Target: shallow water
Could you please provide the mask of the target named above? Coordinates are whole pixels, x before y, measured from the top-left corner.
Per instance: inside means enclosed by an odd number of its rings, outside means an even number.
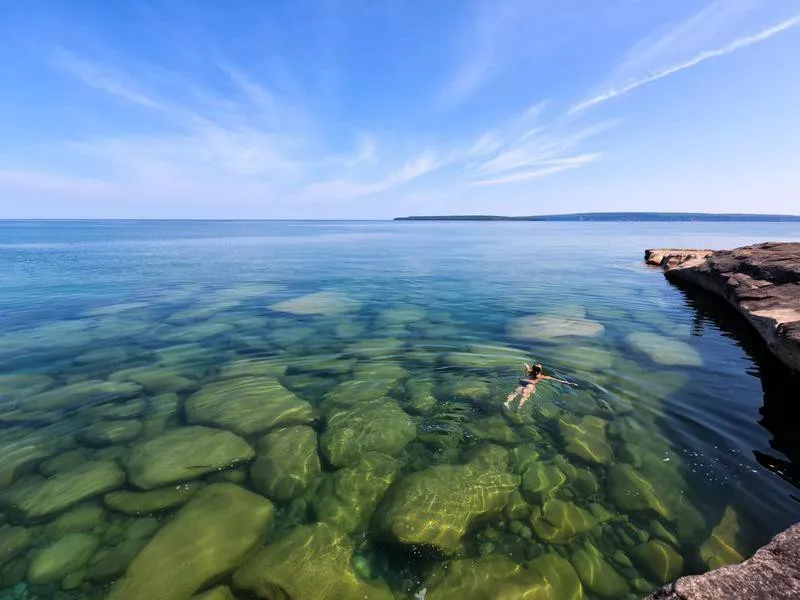
[[[797,488],[792,485],[797,448],[759,413],[769,386],[761,371],[780,372],[734,315],[705,306],[708,300],[670,286],[659,271],[641,264],[645,246],[729,247],[769,239],[800,239],[793,224],[249,222],[0,222],[0,504],[0,596],[26,598],[185,598],[219,583],[262,597],[321,598],[518,598],[636,598],[676,576],[739,560],[800,517]],[[502,408],[527,359],[541,361],[546,372],[576,384],[541,383],[535,397],[518,412]]]

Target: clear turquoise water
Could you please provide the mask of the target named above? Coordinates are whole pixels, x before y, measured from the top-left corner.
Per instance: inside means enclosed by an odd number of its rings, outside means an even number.
[[[157,541],[179,506],[133,516],[112,509],[104,492],[137,489],[130,456],[149,441],[189,425],[233,429],[261,453],[259,439],[291,423],[242,428],[192,414],[191,398],[203,393],[235,418],[244,377],[250,377],[258,399],[278,392],[305,404],[321,467],[287,497],[257,485],[248,463],[176,477],[166,488],[190,479],[209,484],[224,477],[271,500],[276,509],[265,544],[268,548],[322,520],[342,535],[335,573],[394,597],[463,598],[513,597],[522,588],[537,598],[635,598],[659,586],[668,575],[697,572],[748,554],[800,517],[794,478],[797,448],[776,423],[760,413],[764,400],[790,394],[778,369],[736,317],[668,284],[659,271],[642,265],[644,247],[730,247],[769,239],[798,240],[800,233],[793,224],[250,222],[0,222],[0,450],[6,458],[0,472],[0,536],[25,527],[23,549],[0,560],[0,586],[18,597],[102,597],[118,583],[131,556],[112,573],[99,576],[93,567],[140,529]],[[27,515],[18,505],[47,478],[60,477],[69,492],[76,465],[111,460],[128,479],[83,494],[43,517]],[[390,474],[372,495],[357,487],[343,504],[359,507],[347,519],[324,509],[340,472],[375,451],[392,455]],[[519,413],[503,410],[504,397],[516,387],[525,357],[543,362],[545,371],[578,384],[574,389],[547,382]],[[37,574],[48,547],[76,531],[92,537],[87,556],[42,582]],[[504,474],[503,483],[439,489],[434,475],[445,465],[476,465],[481,452],[491,453],[490,475]],[[436,545],[415,519],[448,524],[455,513],[467,516],[455,544]],[[95,507],[93,521],[60,529],[52,523],[85,507]],[[328,577],[324,559],[311,552],[298,555],[306,572]],[[94,423],[119,424],[126,433],[106,438],[86,434]],[[319,586],[288,591],[282,581],[271,581],[294,598],[325,597]],[[69,394],[87,381],[126,383],[125,392],[100,387]],[[243,557],[192,591],[230,579]],[[363,435],[371,417],[389,425],[385,435]],[[546,587],[548,568],[563,584]],[[495,498],[476,509],[474,494]],[[396,523],[411,519],[407,540]],[[330,432],[341,412],[346,425]],[[430,508],[407,506],[410,497]]]

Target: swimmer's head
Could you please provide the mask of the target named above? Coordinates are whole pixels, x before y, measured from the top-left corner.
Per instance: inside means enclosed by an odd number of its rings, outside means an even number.
[[[535,377],[541,374],[543,369],[541,363],[536,363],[532,366],[524,362],[526,370],[529,376]]]

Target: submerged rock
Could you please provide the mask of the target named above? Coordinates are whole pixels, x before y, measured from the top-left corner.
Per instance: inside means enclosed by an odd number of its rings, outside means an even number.
[[[358,357],[364,359],[385,359],[390,358],[400,353],[405,346],[405,342],[397,338],[392,337],[388,338],[380,338],[364,340],[350,344],[344,349],[344,354]]]
[[[540,508],[534,509],[531,516],[531,523],[538,537],[548,543],[565,543],[577,535],[590,531],[597,525],[597,521],[591,512],[580,507],[573,503],[554,498],[548,498]]]
[[[583,584],[588,590],[601,598],[612,600],[624,598],[629,591],[628,583],[604,558],[596,546],[587,542],[573,552],[570,559]]]
[[[132,450],[126,466],[130,483],[141,489],[150,490],[170,484],[194,479],[210,472],[226,469],[254,458],[256,452],[245,440],[228,431],[195,426],[177,428],[152,439],[135,445]]]
[[[550,497],[554,496],[557,492],[567,481],[565,474],[554,464],[542,462],[534,462],[527,467],[523,474],[522,478],[521,491],[524,497],[530,502],[539,503]]]
[[[116,381],[131,381],[140,384],[150,392],[158,394],[165,393],[177,393],[194,388],[196,384],[193,380],[186,377],[174,367],[166,367],[158,365],[152,365],[127,369],[110,374],[110,379]]]
[[[273,600],[288,598],[295,600],[313,600],[325,598],[334,598],[344,600],[392,600],[392,595],[383,583],[363,581],[353,569],[352,564],[354,549],[351,541],[344,535],[325,523],[316,524],[298,527],[286,536],[262,549],[236,571],[233,578],[234,586],[248,591],[258,598]]]
[[[337,470],[322,481],[316,490],[311,501],[311,506],[318,521],[328,523],[340,531],[348,533],[366,526],[383,494],[396,478],[401,465],[393,458],[374,452],[368,452],[353,466]]]
[[[192,596],[191,600],[236,600],[229,588],[226,586],[218,586],[208,591]]]
[[[737,549],[737,538],[740,528],[738,516],[731,507],[727,507],[719,524],[713,528],[710,537],[700,546],[700,555],[703,561],[710,570],[724,566],[741,562],[743,558]]]
[[[320,437],[320,447],[325,456],[335,466],[350,466],[356,464],[365,453],[373,451],[391,456],[399,451],[415,437],[416,429],[409,416],[394,402],[373,402],[354,406],[353,408],[333,411],[327,418],[326,429]]]
[[[283,375],[286,370],[286,365],[277,363],[275,360],[255,359],[239,359],[227,363],[221,366],[217,375],[217,379],[226,379],[250,376],[273,378],[277,378]]]
[[[256,449],[256,459],[249,470],[255,489],[267,497],[280,502],[284,502],[302,494],[312,479],[320,473],[321,468],[317,450],[317,440],[315,430],[306,426],[297,426],[278,430],[268,434],[259,440]]]
[[[435,568],[424,584],[425,600],[520,600],[583,600],[584,596],[580,580],[568,561],[554,554],[546,554],[523,567],[504,556],[489,556],[479,559],[466,559],[449,561]]]
[[[200,482],[192,481],[144,492],[124,491],[116,491],[105,495],[103,499],[106,506],[115,511],[130,515],[144,515],[156,513],[183,505],[203,486]]]
[[[325,411],[335,408],[346,408],[374,401],[388,400],[397,384],[397,381],[375,380],[369,381],[349,380],[337,385],[324,396],[322,406]]]
[[[633,549],[631,554],[634,560],[641,569],[660,584],[664,584],[677,578],[683,569],[683,559],[671,546],[660,540],[651,540]]]
[[[270,310],[298,315],[315,315],[334,316],[358,311],[362,303],[343,294],[334,292],[317,292],[277,303],[270,306]]]
[[[122,575],[133,560],[147,543],[147,539],[139,538],[126,538],[115,546],[98,551],[91,559],[86,571],[86,578],[91,581],[99,583],[108,582]]]
[[[221,483],[210,485],[202,490],[176,514],[174,518],[160,529],[135,558],[128,568],[124,577],[116,582],[107,596],[108,600],[137,600],[145,598],[157,598],[161,600],[184,600],[218,578],[232,571],[264,536],[273,516],[273,505],[265,498],[232,484]]]
[[[30,530],[24,527],[15,527],[13,526],[0,529],[0,567],[2,567],[27,549],[31,542],[31,535]]]
[[[116,403],[106,403],[94,406],[83,412],[87,417],[94,419],[107,419],[111,420],[124,419],[132,419],[141,415],[147,408],[147,403],[141,398],[135,398],[124,402]]]
[[[647,356],[652,360],[660,365],[679,366],[701,366],[703,362],[697,351],[686,343],[676,339],[650,332],[634,332],[627,337],[628,343],[634,348]]]
[[[90,531],[99,525],[102,525],[105,519],[105,510],[100,506],[93,504],[86,504],[74,508],[68,512],[61,515],[45,527],[45,534],[49,537],[53,539],[59,538],[69,533],[73,533]]]
[[[124,444],[134,440],[141,434],[143,427],[141,422],[134,420],[122,420],[118,421],[100,421],[87,426],[81,430],[76,434],[76,438],[84,445],[92,447],[99,447],[120,444]]]
[[[510,445],[519,444],[521,440],[520,436],[511,426],[503,415],[496,414],[467,425],[468,430],[476,437],[481,440]]]
[[[19,373],[17,374],[10,374],[0,375],[0,406],[11,404],[13,405],[20,400],[40,393],[51,387],[55,381],[47,375],[37,374],[27,374]]]
[[[611,367],[615,360],[615,356],[608,350],[604,348],[596,346],[577,346],[570,344],[571,345],[559,346],[549,352],[548,360],[553,364],[588,372],[602,372]]]
[[[594,416],[585,416],[581,418],[570,415],[560,417],[558,424],[560,433],[566,443],[565,450],[570,454],[578,457],[588,462],[598,464],[607,464],[613,459],[613,451],[606,439],[606,421]]]
[[[608,496],[619,509],[626,512],[637,511],[650,512],[663,517],[672,518],[669,510],[655,492],[652,484],[639,473],[630,465],[623,463],[618,463],[609,468],[607,476],[606,487]]]
[[[130,382],[89,380],[61,387],[40,393],[27,399],[25,403],[25,410],[32,411],[40,410],[44,411],[71,408],[85,408],[91,405],[114,401],[126,400],[137,395],[142,391],[142,387],[136,383]]]
[[[605,328],[601,323],[583,318],[577,317],[567,317],[556,315],[533,315],[517,319],[508,325],[508,335],[514,339],[530,341],[551,341],[569,337],[595,337],[604,333]]]
[[[191,423],[223,428],[245,436],[261,433],[273,428],[284,426],[308,424],[313,421],[314,415],[311,406],[281,385],[277,380],[261,377],[244,377],[208,384],[190,397],[185,406],[187,420]]]
[[[82,568],[91,558],[99,543],[98,539],[91,535],[84,533],[72,533],[64,536],[46,547],[34,556],[29,568],[27,578],[30,583],[35,585],[60,582],[65,576]]]
[[[423,380],[413,379],[409,379],[405,384],[405,389],[403,405],[407,411],[417,414],[423,414],[428,412],[437,405],[437,400],[434,394],[434,387],[432,382]]]
[[[481,515],[501,511],[520,482],[519,476],[506,472],[495,458],[481,454],[474,457],[470,463],[463,465],[440,465],[408,475],[395,484],[391,492],[381,504],[375,516],[374,523],[380,535],[388,540],[408,544],[425,544],[434,546],[446,553],[454,552],[473,520]]]
[[[0,442],[0,455],[2,459],[0,463],[0,490],[6,487],[14,481],[18,473],[23,472],[31,466],[55,453],[61,444],[58,440],[47,439],[46,432],[40,433],[33,430],[22,430],[15,436],[4,430],[3,438]]]
[[[120,487],[125,481],[125,475],[113,461],[96,461],[82,464],[70,470],[59,473],[48,479],[36,476],[21,480],[0,494],[0,502],[9,514],[14,514],[26,521],[33,521],[57,514],[82,501]]]

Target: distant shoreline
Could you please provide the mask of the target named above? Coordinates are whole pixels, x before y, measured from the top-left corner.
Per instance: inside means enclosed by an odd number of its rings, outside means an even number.
[[[511,217],[513,216],[475,215],[410,216],[394,218],[395,221],[546,221],[569,222],[585,221],[594,222],[616,222],[625,221],[650,222],[800,222],[800,215],[739,214],[692,213],[632,212],[609,212],[607,213],[581,213]]]

